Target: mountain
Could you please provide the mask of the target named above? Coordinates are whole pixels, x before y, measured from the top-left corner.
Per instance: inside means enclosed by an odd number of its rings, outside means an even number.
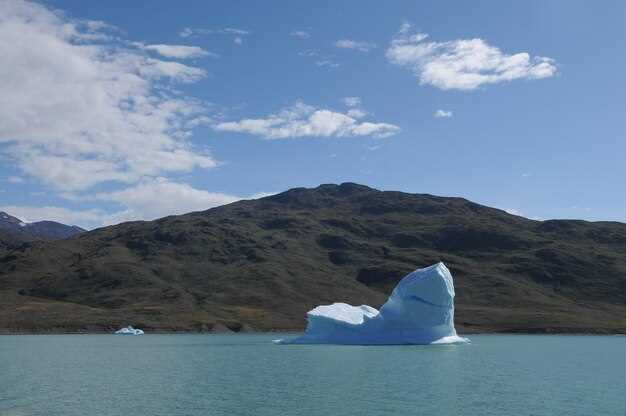
[[[22,236],[53,240],[68,238],[86,231],[78,226],[70,226],[52,221],[42,221],[30,223],[26,223],[19,219],[4,212],[0,212],[0,229],[15,235]]]
[[[19,235],[0,229],[0,257],[4,256],[8,252],[16,248],[22,244],[28,241],[32,241],[32,238],[26,238],[25,236]]]
[[[37,238],[23,230],[23,224],[25,225],[22,221],[3,212],[0,212],[0,256],[2,256],[8,252],[26,242],[36,240]]]
[[[533,221],[462,199],[376,190],[360,185],[347,183],[339,185],[322,185],[313,189],[299,188],[261,199],[242,201],[204,211],[143,222],[130,222],[82,233],[65,240],[28,242],[8,251],[0,260],[0,328],[15,331],[107,330],[129,324],[151,330],[287,330],[304,328],[307,309],[337,301],[379,307],[402,276],[417,268],[444,261],[454,275],[456,290],[456,319],[458,332],[585,332],[608,333],[626,332],[626,223],[565,220]]]

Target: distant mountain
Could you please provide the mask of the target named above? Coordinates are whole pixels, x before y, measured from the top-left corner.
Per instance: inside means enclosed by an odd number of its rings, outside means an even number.
[[[19,219],[8,214],[4,212],[0,211],[0,228],[14,231],[19,230],[27,224]]]
[[[26,223],[19,219],[4,212],[0,212],[0,229],[19,236],[26,237],[30,237],[53,240],[68,238],[86,231],[80,227],[67,225],[52,221],[42,221],[30,223]]]
[[[306,311],[317,305],[339,302],[380,306],[404,273],[443,260],[454,274],[456,289],[456,319],[459,332],[626,332],[626,223],[562,220],[534,221],[458,198],[381,191],[350,183],[340,185],[323,185],[313,189],[300,188],[257,200],[242,201],[204,211],[150,221],[125,223],[79,234],[66,240],[28,242],[6,252],[0,259],[0,328],[15,330],[106,330],[130,324],[149,330],[211,330],[226,329],[287,330],[304,328]]]

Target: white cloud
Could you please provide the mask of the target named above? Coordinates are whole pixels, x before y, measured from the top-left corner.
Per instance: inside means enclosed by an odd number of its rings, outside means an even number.
[[[540,79],[554,76],[558,72],[553,59],[543,57],[531,57],[529,53],[523,52],[510,55],[502,52],[499,48],[491,46],[481,39],[460,39],[443,42],[426,41],[428,34],[413,32],[410,24],[403,24],[387,50],[386,55],[390,62],[397,65],[410,68],[419,79],[420,84],[433,86],[442,89],[473,90],[483,85],[494,84],[520,79]]]
[[[290,36],[296,37],[302,39],[307,39],[311,37],[310,33],[306,31],[300,30],[295,30],[290,33]]]
[[[192,58],[211,57],[216,58],[220,56],[212,52],[209,52],[197,46],[175,45],[160,44],[146,45],[140,43],[136,43],[136,46],[140,47],[141,49],[153,51],[167,58],[184,59]]]
[[[47,184],[63,190],[84,190],[102,182],[115,181],[126,183],[137,181],[141,176],[137,172],[118,169],[118,164],[112,161],[85,159],[81,160],[65,155],[59,156],[46,154],[36,149],[21,153],[14,153],[20,160],[20,167],[23,172],[38,179]]]
[[[218,123],[212,127],[218,131],[246,133],[260,136],[269,139],[279,139],[303,137],[355,137],[360,136],[389,137],[399,132],[400,128],[392,124],[384,123],[359,122],[354,118],[346,114],[325,109],[320,109],[298,102],[294,105],[284,109],[277,113],[261,119],[243,119],[239,121]]]
[[[179,36],[185,38],[193,38],[201,36],[214,35],[222,35],[233,36],[233,42],[237,45],[243,45],[243,37],[251,34],[251,32],[247,30],[236,28],[229,28],[231,27],[223,28],[196,28],[186,27],[179,32]]]
[[[165,178],[156,178],[147,180],[122,190],[98,193],[84,196],[69,194],[63,196],[69,200],[77,202],[106,202],[113,203],[122,207],[117,211],[110,213],[100,209],[79,209],[75,210],[56,206],[16,206],[12,205],[0,206],[0,211],[5,211],[28,222],[44,220],[52,220],[67,224],[75,224],[88,229],[103,226],[115,224],[126,221],[143,220],[151,220],[170,215],[177,215],[195,211],[201,211],[227,204],[243,199],[256,199],[276,194],[271,192],[260,192],[245,198],[238,196],[220,193],[213,193],[198,189],[184,183],[171,181]]]
[[[360,97],[344,97],[342,100],[342,101],[346,106],[351,107],[358,107],[360,106],[362,102]]]
[[[186,27],[179,32],[179,36],[184,38],[201,36],[208,35],[221,35],[244,36],[249,35],[251,32],[242,29],[234,28],[216,28],[212,29],[208,28],[194,28]]]
[[[97,193],[87,199],[112,202],[122,205],[126,209],[103,218],[103,222],[110,223],[140,219],[150,220],[169,215],[175,215],[195,211],[205,210],[217,206],[234,202],[241,199],[240,197],[219,193],[212,193],[194,188],[186,183],[174,182],[164,178],[158,178],[153,180],[145,181],[134,186],[121,190],[105,193]]]
[[[319,50],[313,49],[306,50],[300,51],[298,53],[299,56],[310,58],[315,58],[314,62],[316,66],[321,67],[335,68],[341,65],[335,61],[333,55],[322,54]]]
[[[206,75],[205,70],[175,62],[151,58],[140,50],[129,48],[129,42],[115,40],[102,30],[107,27],[105,23],[70,20],[40,4],[17,0],[2,0],[0,4],[0,53],[4,60],[0,68],[0,115],[0,151],[10,158],[22,172],[62,190],[83,190],[101,182],[112,181],[128,183],[174,171],[182,172],[217,166],[216,162],[207,152],[195,149],[188,143],[189,127],[201,121],[206,108],[201,102],[175,93],[171,87],[173,82],[195,82]]]
[[[363,110],[359,108],[350,108],[347,112],[346,114],[350,117],[357,119],[363,118],[364,117],[368,115],[368,113]]]
[[[438,118],[449,118],[453,117],[453,112],[451,111],[447,111],[440,109],[438,109],[433,115],[433,117]]]
[[[315,64],[319,67],[329,67],[333,68],[335,67],[339,67],[340,65],[341,64],[337,63],[330,59],[323,59],[315,62]]]
[[[194,29],[187,27],[185,28],[184,28],[179,32],[179,36],[185,38],[190,37],[195,35],[195,33]]]
[[[376,48],[376,44],[372,43],[347,39],[340,39],[342,40],[337,40],[334,44],[335,47],[343,49],[350,49],[357,50],[363,52],[368,52],[373,49]]]
[[[364,117],[369,114],[364,110],[361,107],[362,102],[360,97],[343,97],[342,101],[349,109],[346,114],[350,117],[355,119],[359,119]]]

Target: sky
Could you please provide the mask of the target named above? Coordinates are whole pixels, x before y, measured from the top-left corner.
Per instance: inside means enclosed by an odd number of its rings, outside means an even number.
[[[91,228],[122,222],[201,210],[242,199],[255,198],[297,187],[313,187],[325,183],[357,182],[378,189],[461,197],[533,219],[569,218],[626,222],[626,193],[622,192],[626,171],[625,103],[626,75],[626,1],[548,1],[341,1],[166,1],[0,0],[0,209],[28,221],[48,219]]]

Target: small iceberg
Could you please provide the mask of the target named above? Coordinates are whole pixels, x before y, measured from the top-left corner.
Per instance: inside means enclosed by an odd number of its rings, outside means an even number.
[[[133,327],[129,325],[129,326],[122,328],[115,332],[115,334],[120,335],[143,335],[144,331],[140,329],[133,328]]]
[[[416,270],[403,278],[395,288],[385,304],[379,310],[366,305],[354,306],[343,303],[319,306],[307,313],[308,324],[304,334],[297,338],[289,340],[276,340],[280,344],[341,344],[366,345],[435,344],[468,343],[469,339],[457,336],[454,324],[454,299],[455,293],[452,275],[446,266],[441,262],[432,266]]]

